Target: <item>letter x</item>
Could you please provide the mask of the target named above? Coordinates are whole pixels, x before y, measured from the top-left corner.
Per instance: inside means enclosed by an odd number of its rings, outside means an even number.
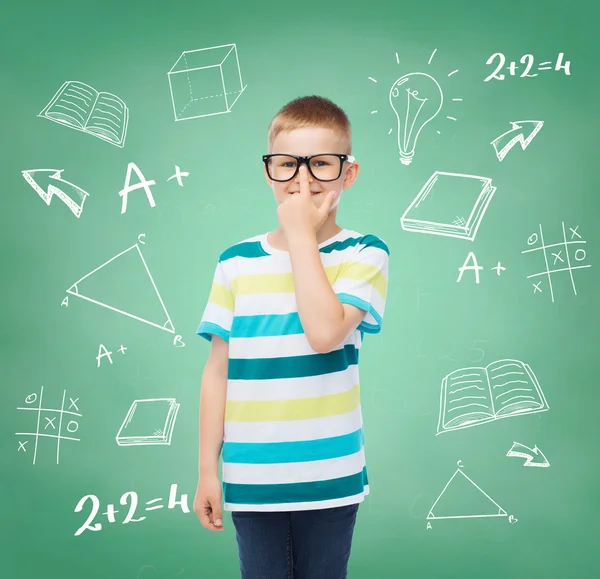
[[[540,291],[538,292],[542,293],[542,291],[540,287],[538,286],[543,282],[541,281],[536,284],[535,283],[533,284],[534,288],[534,293],[536,293],[536,291]]]
[[[50,417],[45,417],[46,421],[47,419],[47,425],[46,423],[45,429],[47,429],[49,425],[52,425],[53,429],[57,429],[56,428],[54,424],[54,421],[56,417],[48,418]]]
[[[561,250],[557,253],[551,253],[553,254],[551,255],[555,257],[553,265],[556,264],[557,260],[559,260],[564,263],[564,258],[563,260],[561,256],[562,250]]]

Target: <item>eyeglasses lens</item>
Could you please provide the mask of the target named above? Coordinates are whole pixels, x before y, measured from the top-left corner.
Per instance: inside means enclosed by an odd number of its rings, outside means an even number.
[[[316,179],[324,181],[336,180],[340,175],[342,162],[340,158],[333,155],[324,154],[314,157],[310,161],[310,170]],[[268,170],[270,178],[277,181],[286,181],[292,178],[296,171],[298,161],[293,157],[286,155],[274,155],[268,161]]]

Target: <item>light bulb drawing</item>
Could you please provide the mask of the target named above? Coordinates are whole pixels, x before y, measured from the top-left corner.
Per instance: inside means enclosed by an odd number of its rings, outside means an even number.
[[[398,134],[398,145],[401,163],[407,166],[412,162],[418,138],[424,126],[436,117],[442,108],[443,100],[443,95],[441,87],[433,77],[424,73],[417,72],[407,74],[395,81],[390,90],[389,97],[390,104],[397,118]]]
[[[423,72],[410,72],[397,79],[392,85],[387,96],[390,105],[396,117],[397,123],[397,145],[399,152],[399,160],[405,167],[412,163],[415,153],[415,147],[424,127],[438,116],[444,104],[444,95],[441,87],[437,80],[432,76]],[[429,58],[427,64],[430,65],[438,49],[434,49]],[[446,77],[450,77],[458,72],[458,68],[448,73]],[[447,115],[446,118],[452,121],[456,121],[457,117]],[[462,102],[463,98],[452,98],[452,102]],[[370,81],[377,83],[376,78],[368,77]],[[398,53],[396,53],[396,63],[400,64]],[[389,128],[388,135],[392,134],[394,128]],[[370,114],[377,114],[378,110],[372,110]],[[441,134],[441,130],[436,130],[437,135]]]

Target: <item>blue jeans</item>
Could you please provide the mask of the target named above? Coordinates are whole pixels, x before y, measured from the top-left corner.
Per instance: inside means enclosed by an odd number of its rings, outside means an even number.
[[[314,510],[283,512],[256,512],[232,511],[232,518],[236,531],[242,579],[346,579],[354,527],[359,504]]]

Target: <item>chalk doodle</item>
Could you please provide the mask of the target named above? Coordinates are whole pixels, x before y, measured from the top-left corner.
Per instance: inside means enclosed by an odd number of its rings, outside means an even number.
[[[545,468],[550,467],[550,464],[542,451],[536,446],[530,448],[515,441],[505,456],[523,458],[526,460],[523,466],[530,467],[541,467]]]
[[[101,367],[101,361],[103,358],[107,358],[111,366],[113,363],[112,357],[113,351],[110,351],[102,344],[99,345],[98,353],[96,357],[97,363],[97,367]],[[117,351],[123,355],[124,355],[128,348],[121,344],[120,348]]]
[[[528,120],[528,121],[511,122],[511,129],[496,138],[490,143],[494,148],[497,157],[500,162],[504,159],[510,150],[519,142],[524,151],[541,129],[543,125],[543,121]]]
[[[129,162],[127,167],[125,179],[123,188],[119,191],[119,195],[122,199],[121,208],[121,214],[125,214],[127,210],[128,200],[128,194],[143,188],[149,204],[151,208],[155,207],[156,203],[150,186],[156,185],[156,180],[147,180],[142,172],[134,162]],[[181,177],[189,177],[190,173],[185,171],[181,171],[180,167],[176,165],[174,174],[167,179],[167,182],[175,178],[179,187],[184,187],[184,183]],[[131,179],[134,172],[139,182],[131,184]]]
[[[463,471],[460,465],[449,480],[432,506],[427,516],[427,520],[501,517],[508,517],[507,512],[472,480]]]
[[[103,526],[101,522],[94,523],[94,519],[98,516],[101,506],[99,498],[95,495],[91,494],[81,498],[75,507],[74,512],[78,513],[83,511],[85,504],[89,501],[91,504],[91,510],[85,522],[75,531],[74,536],[78,536],[87,530],[96,532],[102,530]],[[138,507],[139,497],[135,491],[128,491],[120,497],[119,504],[128,508],[121,524],[136,523],[145,520],[147,516],[142,516],[135,518],[136,511]],[[171,484],[167,504],[167,509],[173,509],[179,505],[183,513],[190,513],[190,509],[188,505],[188,495],[183,493],[178,501],[177,498],[177,484]],[[145,502],[146,506],[144,510],[148,512],[164,508],[164,498],[158,497]],[[105,513],[100,513],[105,516],[109,524],[117,522],[116,514],[121,511],[115,508],[115,504],[107,504]]]
[[[479,272],[485,268],[479,265],[474,252],[469,252],[464,261],[462,266],[458,268],[459,274],[456,281],[458,284],[462,279],[465,271],[474,271],[474,279],[476,284],[480,284],[480,277]],[[502,266],[502,262],[498,261],[496,266],[489,268],[496,271],[497,276],[501,276],[501,272],[506,271],[506,267]]]
[[[550,408],[535,375],[529,365],[515,359],[502,359],[494,362],[485,367],[462,368],[447,375],[442,381],[438,424],[436,436],[444,432],[475,426],[499,419],[546,411]]]
[[[151,399],[134,400],[129,409],[116,437],[117,444],[121,446],[162,445],[170,445],[173,431],[180,405],[172,398],[157,398]]]
[[[78,419],[82,417],[78,405],[79,398],[68,397],[68,406],[65,410],[66,397],[66,390],[63,390],[62,400],[60,409],[43,407],[43,399],[44,387],[42,386],[39,393],[31,393],[25,399],[25,406],[16,408],[27,416],[26,421],[32,425],[31,429],[15,433],[19,438],[17,451],[27,453],[30,449],[30,439],[25,440],[21,437],[31,437],[35,439],[32,452],[32,465],[36,464],[40,440],[49,440],[56,443],[56,465],[60,462],[61,441],[81,441],[74,435],[79,429]]]
[[[113,94],[106,92],[99,92],[87,84],[77,81],[68,81],[63,84],[43,110],[37,115],[68,127],[86,133],[122,148],[126,138],[129,116],[129,109],[122,99]]]
[[[35,169],[31,170],[25,170],[21,172],[24,178],[49,207],[53,197],[57,196],[78,219],[81,215],[84,203],[89,194],[74,184],[62,179],[62,174],[63,170],[49,169]]]
[[[496,188],[493,186],[490,178],[470,175],[435,171],[425,184],[401,217],[401,226],[405,231],[416,232],[466,239],[473,241]]]
[[[66,290],[68,294],[82,299],[175,335],[175,329],[141,250],[138,242],[99,266],[78,280]],[[137,291],[141,292],[145,295],[131,294],[131,289],[122,282],[123,276],[126,272],[135,274],[133,280],[140,282],[136,287]],[[111,305],[110,300],[97,294],[106,294],[111,293],[111,300],[128,301],[128,310],[124,306],[118,307]],[[148,308],[149,315],[142,315],[132,312],[143,307]],[[176,335],[172,344],[183,344],[180,335]],[[68,306],[68,296],[63,300],[62,305]],[[163,319],[152,319],[151,316],[161,316]],[[85,289],[89,285],[89,290]]]
[[[423,128],[437,117],[441,110],[444,102],[443,91],[438,81],[432,76],[423,72],[412,72],[404,75],[393,82],[388,95],[389,104],[396,118],[397,132],[397,142],[400,162],[406,166],[410,165],[414,159],[416,145]],[[430,56],[427,64],[430,65],[438,49],[434,49]],[[452,121],[457,121],[456,117],[449,115],[445,117]],[[457,68],[446,75],[450,77],[457,73]],[[397,64],[401,64],[398,53],[395,54]],[[453,98],[452,102],[461,102],[463,98]],[[367,77],[374,83],[378,82],[374,77]],[[370,114],[376,114],[378,110],[373,110]],[[387,134],[393,133],[391,128]]]
[[[243,84],[236,44],[228,44],[183,52],[168,73],[168,78],[175,121],[181,121],[231,112],[232,108],[247,87]]]
[[[503,53],[495,53],[487,59],[486,64],[491,65],[495,59],[499,59],[494,71],[484,79],[484,83],[493,79],[498,80],[505,80],[505,75],[501,72],[506,62],[506,58]],[[550,61],[541,62],[536,70],[540,71],[553,70],[555,71],[564,70],[565,75],[570,75],[570,60],[563,63],[564,53],[560,52],[554,64]],[[538,76],[538,73],[530,74],[536,58],[531,54],[526,54],[520,57],[519,63],[524,65],[524,70],[519,76],[523,78],[526,77],[530,78]],[[511,76],[515,76],[520,67],[518,67],[516,62],[512,61],[506,68]]]
[[[548,290],[553,304],[555,300],[555,295],[553,279],[557,274],[569,273],[573,293],[577,297],[577,291],[573,271],[590,268],[591,264],[587,263],[587,254],[584,248],[586,242],[578,231],[579,226],[569,228],[568,241],[564,222],[562,222],[562,241],[546,245],[542,225],[539,225],[539,232],[532,233],[527,240],[528,248],[520,253],[525,254],[532,254],[543,255],[543,271],[527,276],[527,278],[532,280],[533,293],[543,293],[546,288]]]

